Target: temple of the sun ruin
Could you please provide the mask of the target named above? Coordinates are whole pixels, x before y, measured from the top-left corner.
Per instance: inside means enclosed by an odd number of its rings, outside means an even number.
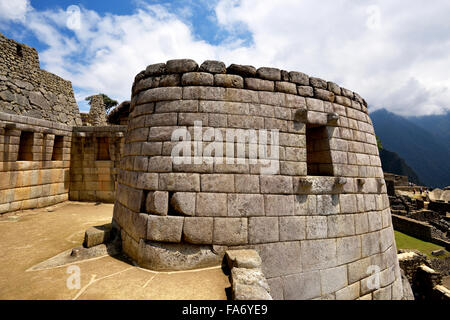
[[[82,120],[69,82],[40,69],[37,51],[0,35],[0,153],[0,213],[46,206],[69,200],[114,202],[113,225],[120,236],[124,253],[142,267],[157,270],[181,270],[220,265],[226,249],[256,249],[262,260],[262,268],[274,299],[402,299],[403,292],[389,205],[376,139],[365,101],[356,93],[330,82],[301,73],[233,64],[228,67],[220,61],[206,61],[199,66],[194,60],[182,59],[151,65],[136,76],[130,101],[112,113],[120,125],[105,124],[105,115],[94,110]],[[369,270],[380,272],[380,284],[374,288]]]

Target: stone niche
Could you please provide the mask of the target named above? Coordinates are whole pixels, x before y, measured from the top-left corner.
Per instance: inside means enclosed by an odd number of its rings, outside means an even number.
[[[114,227],[120,231],[123,251],[141,266],[156,270],[182,270],[220,264],[225,249],[255,249],[262,258],[262,269],[268,280],[272,296],[276,299],[402,299],[402,282],[397,257],[388,199],[376,139],[365,101],[356,93],[332,83],[297,72],[232,64],[228,68],[220,61],[206,61],[199,67],[196,61],[186,59],[151,65],[137,75],[133,84],[129,118],[120,168],[113,220]],[[374,272],[379,285],[372,285]]]

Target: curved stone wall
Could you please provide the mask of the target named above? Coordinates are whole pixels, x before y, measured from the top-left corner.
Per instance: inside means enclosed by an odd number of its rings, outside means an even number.
[[[129,120],[121,166],[113,222],[121,232],[124,252],[142,266],[153,269],[184,269],[220,263],[224,247],[251,248],[258,251],[263,261],[263,270],[270,284],[272,296],[276,299],[397,299],[402,298],[402,288],[387,194],[372,123],[368,115],[366,103],[358,94],[330,82],[301,73],[232,64],[227,69],[222,62],[206,61],[199,67],[193,60],[171,60],[166,63],[151,65],[137,75],[133,86]]]

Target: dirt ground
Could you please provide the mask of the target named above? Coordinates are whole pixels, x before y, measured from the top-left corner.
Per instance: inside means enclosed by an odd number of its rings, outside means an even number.
[[[0,216],[0,299],[56,299],[60,300],[93,299],[147,299],[151,300],[200,299],[226,300],[225,288],[230,286],[229,280],[219,266],[205,269],[177,272],[155,272],[134,266],[127,261],[116,257],[104,256],[72,264],[39,271],[26,271],[32,267],[64,251],[82,244],[85,230],[91,226],[106,224],[111,222],[113,205],[75,202],[68,202],[53,207],[26,211]],[[78,289],[73,271],[79,270],[80,280]]]

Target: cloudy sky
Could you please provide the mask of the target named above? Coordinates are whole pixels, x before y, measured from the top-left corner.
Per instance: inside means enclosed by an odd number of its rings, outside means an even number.
[[[134,76],[148,65],[178,58],[191,58],[200,63],[208,59],[222,60],[228,65],[233,63],[275,67],[291,71],[299,71],[334,82],[359,93],[368,101],[371,111],[384,108],[401,115],[439,114],[450,111],[450,0],[371,0],[367,1],[353,0],[184,0],[165,1],[145,0],[72,1],[68,0],[0,0],[0,33],[36,48],[40,55],[41,67],[71,81],[81,110],[88,111],[84,98],[89,95],[102,92],[119,101],[128,100]]]

